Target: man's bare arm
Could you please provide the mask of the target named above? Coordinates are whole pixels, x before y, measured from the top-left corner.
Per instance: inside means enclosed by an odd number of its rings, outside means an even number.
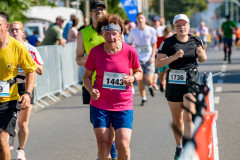
[[[77,42],[76,57],[76,63],[81,66],[84,66],[87,59],[87,56],[84,57],[84,49],[83,40],[82,33],[80,30],[77,35]]]

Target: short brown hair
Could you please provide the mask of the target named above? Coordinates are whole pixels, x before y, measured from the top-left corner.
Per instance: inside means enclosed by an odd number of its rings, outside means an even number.
[[[171,32],[171,27],[170,26],[166,26],[164,30],[162,31],[165,32],[168,34]]]
[[[115,24],[119,24],[119,25],[121,29],[121,34],[123,33],[124,29],[124,22],[120,16],[116,15],[112,15],[108,14],[109,15],[103,15],[98,21],[96,30],[98,34],[102,34],[101,31],[102,26],[105,26],[111,23]]]
[[[143,15],[145,18],[146,16],[143,12],[139,12],[136,17],[140,16],[138,15]]]

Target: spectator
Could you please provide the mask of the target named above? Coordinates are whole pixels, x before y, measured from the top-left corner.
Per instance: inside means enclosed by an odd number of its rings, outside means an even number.
[[[88,18],[84,18],[84,25],[83,25],[77,30],[80,31],[82,29],[87,28],[85,27],[89,26],[89,22]]]
[[[71,14],[70,19],[65,26],[63,32],[63,38],[67,40],[67,37],[69,29],[71,28],[73,23],[72,20],[76,18],[78,16],[75,14]]]
[[[37,33],[38,32],[34,30],[33,33],[33,35],[29,35],[27,38],[28,42],[33,46],[36,47],[38,45],[39,41],[38,39],[39,37]]]
[[[71,28],[69,29],[67,37],[67,42],[76,42],[76,40],[78,32],[77,26],[79,22],[79,21],[78,17],[74,17],[76,18],[72,20],[73,24]]]
[[[41,45],[59,45],[57,44],[65,46],[66,42],[67,41],[63,38],[62,33],[63,32],[62,27],[64,23],[64,22],[66,19],[61,16],[59,16],[56,18],[56,22],[50,25],[45,34],[45,37]]]

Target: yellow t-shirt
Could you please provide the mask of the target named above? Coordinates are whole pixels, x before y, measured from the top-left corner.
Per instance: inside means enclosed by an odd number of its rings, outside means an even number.
[[[33,72],[37,69],[37,65],[35,63],[32,59],[25,46],[20,42],[9,36],[9,42],[5,48],[1,49],[0,50],[0,81],[7,81],[17,76],[18,72],[18,65],[23,69],[25,73]],[[18,88],[17,83],[16,83],[11,86],[11,87],[9,91],[10,95],[9,97],[0,97],[0,103],[9,101],[13,100],[17,100],[20,98],[18,92]]]

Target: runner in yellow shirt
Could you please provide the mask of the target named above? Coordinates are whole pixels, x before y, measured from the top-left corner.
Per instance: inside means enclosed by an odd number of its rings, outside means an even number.
[[[15,129],[17,117],[17,111],[21,110],[27,110],[30,104],[30,99],[33,88],[35,83],[36,75],[35,71],[37,68],[37,66],[32,59],[27,50],[25,46],[13,38],[9,36],[8,31],[9,27],[7,14],[3,12],[0,12],[0,140],[1,138],[0,145],[0,160],[10,160],[11,156],[9,146],[9,135],[14,136]],[[18,65],[22,68],[26,74],[26,86],[25,93],[20,97],[18,93],[18,87],[16,82],[16,78],[18,71]]]

